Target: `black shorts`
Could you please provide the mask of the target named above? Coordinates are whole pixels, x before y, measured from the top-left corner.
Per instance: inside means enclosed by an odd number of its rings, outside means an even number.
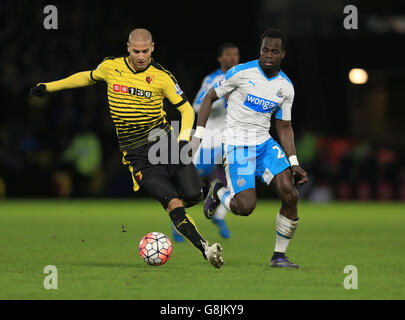
[[[134,191],[143,188],[151,195],[160,201],[165,208],[170,200],[174,198],[180,198],[185,202],[185,206],[190,206],[202,201],[202,191],[201,182],[196,169],[190,158],[180,154],[179,147],[176,136],[168,135],[156,141],[125,152],[123,158],[123,163],[129,167],[132,175],[134,186]]]

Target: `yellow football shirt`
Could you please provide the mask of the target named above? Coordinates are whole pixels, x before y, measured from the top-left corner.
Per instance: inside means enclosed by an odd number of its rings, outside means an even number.
[[[166,114],[163,109],[163,101],[166,97],[174,107],[179,107],[185,103],[187,99],[173,75],[152,59],[146,69],[142,71],[136,71],[130,66],[127,55],[122,57],[107,58],[103,60],[96,69],[91,71],[90,76],[92,80],[99,81],[105,81],[107,85],[108,102],[112,119],[115,124],[120,150],[125,151],[133,149],[153,141],[159,135],[158,130],[152,129],[161,129],[168,133],[172,128],[165,118]]]

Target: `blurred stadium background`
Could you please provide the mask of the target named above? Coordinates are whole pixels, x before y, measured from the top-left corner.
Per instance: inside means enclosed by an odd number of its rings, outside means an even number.
[[[2,105],[0,109],[0,198],[144,197],[144,192],[132,193],[130,172],[123,166],[107,104],[104,84],[56,93],[42,99],[28,97],[28,91],[35,83],[56,80],[80,71],[93,69],[106,57],[126,54],[126,42],[129,31],[136,27],[146,27],[151,31],[155,42],[155,59],[172,72],[191,101],[197,93],[203,77],[218,67],[216,59],[217,48],[222,42],[231,41],[240,47],[241,62],[257,59],[260,33],[270,26],[283,29],[289,37],[287,56],[282,67],[295,85],[295,98],[293,118],[298,156],[303,167],[309,172],[310,184],[300,189],[301,197],[315,201],[327,201],[335,199],[384,200],[405,200],[405,64],[402,46],[405,40],[405,5],[397,1],[331,1],[311,0],[305,1],[283,0],[214,3],[206,2],[185,4],[144,2],[53,1],[1,0],[0,5],[0,90]],[[58,8],[58,30],[45,30],[43,9],[49,3]],[[358,7],[358,30],[345,30],[343,8],[348,4]],[[351,68],[363,68],[368,74],[368,81],[362,85],[350,83],[348,75]],[[165,107],[170,120],[179,120],[179,115],[168,103]],[[260,197],[276,197],[259,184],[258,191]],[[277,137],[273,128],[271,134]]]

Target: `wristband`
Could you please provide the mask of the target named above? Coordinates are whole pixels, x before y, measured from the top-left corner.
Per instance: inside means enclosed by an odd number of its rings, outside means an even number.
[[[293,155],[288,158],[288,159],[291,165],[292,166],[299,165],[298,160],[296,155]]]
[[[201,139],[203,138],[205,127],[199,126],[197,126],[197,127],[194,134],[195,137]]]

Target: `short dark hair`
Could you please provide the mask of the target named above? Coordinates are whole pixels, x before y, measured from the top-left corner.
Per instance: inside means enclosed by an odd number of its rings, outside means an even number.
[[[278,29],[270,28],[263,32],[260,39],[260,48],[261,46],[264,38],[276,38],[281,39],[282,43],[282,49],[285,50],[286,50],[287,46],[287,38],[286,34],[282,31]]]
[[[222,44],[218,47],[218,50],[217,57],[221,57],[223,53],[226,48],[239,48],[234,43],[230,42],[226,42]]]

